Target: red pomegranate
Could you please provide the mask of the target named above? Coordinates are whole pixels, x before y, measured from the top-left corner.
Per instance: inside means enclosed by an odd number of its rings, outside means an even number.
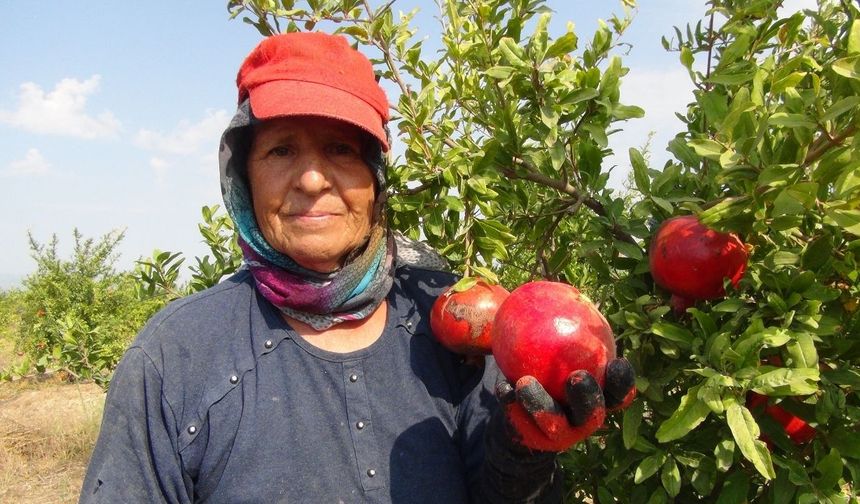
[[[755,412],[762,410],[782,427],[787,436],[797,445],[805,444],[813,439],[817,433],[816,429],[812,427],[805,421],[776,404],[768,404],[768,397],[754,392],[749,392],[747,396],[747,407]],[[770,440],[763,435],[763,439],[770,444]]]
[[[491,354],[491,332],[493,319],[499,307],[510,293],[500,285],[492,285],[480,280],[467,290],[460,291],[450,288],[436,299],[431,310],[430,319],[431,330],[438,341],[453,352],[466,355]]]
[[[672,306],[681,312],[696,301],[718,298],[725,295],[723,281],[726,277],[736,287],[747,267],[748,252],[745,246],[735,234],[718,232],[703,226],[695,215],[670,218],[661,225],[651,243],[649,255],[649,262],[652,276],[656,283],[669,291],[673,294]]]
[[[564,382],[572,371],[587,370],[603,387],[605,367],[608,361],[616,357],[615,344],[610,326],[606,320],[593,304],[574,287],[561,283],[545,281],[537,281],[524,284],[515,289],[499,308],[493,324],[493,354],[500,369],[507,379],[513,383],[525,375],[534,376],[557,401],[565,403]],[[600,426],[603,416],[596,426],[583,426],[592,430]]]

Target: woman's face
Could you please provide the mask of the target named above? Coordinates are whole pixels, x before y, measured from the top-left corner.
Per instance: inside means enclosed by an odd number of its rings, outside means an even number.
[[[375,176],[362,157],[363,134],[359,128],[338,120],[317,117],[303,116],[270,119],[255,126],[248,161],[248,176],[255,215],[261,232],[272,247],[290,257],[303,267],[320,272],[330,272],[339,269],[346,254],[364,243],[370,231],[375,194]]]

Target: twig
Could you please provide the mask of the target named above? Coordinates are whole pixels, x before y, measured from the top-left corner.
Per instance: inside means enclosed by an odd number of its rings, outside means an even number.
[[[547,176],[539,172],[531,166],[524,160],[518,158],[514,158],[515,163],[525,168],[525,173],[519,173],[510,168],[502,167],[499,169],[507,176],[513,178],[527,180],[549,187],[578,199],[582,198],[583,204],[599,216],[603,217],[607,217],[608,213],[601,203],[593,198],[586,196],[570,184]],[[610,230],[615,238],[628,243],[638,246],[638,244],[634,238],[616,225],[614,224]]]
[[[806,167],[819,159],[831,148],[842,144],[843,140],[853,135],[857,129],[856,125],[851,125],[841,132],[835,135],[835,136],[825,130],[813,144],[810,150],[807,154],[803,162],[803,167]]]

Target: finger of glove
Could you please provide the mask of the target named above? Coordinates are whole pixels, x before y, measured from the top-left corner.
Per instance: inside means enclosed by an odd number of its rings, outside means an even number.
[[[537,379],[531,376],[526,376],[518,380],[516,386],[517,402],[530,417],[533,422],[544,434],[548,439],[557,439],[567,437],[571,428],[563,407],[551,397]]]
[[[504,405],[508,405],[514,403],[516,399],[516,393],[514,388],[510,382],[502,375],[500,373],[495,385],[495,394],[500,403]]]
[[[596,409],[605,409],[604,396],[597,382],[591,374],[584,370],[580,370],[571,373],[565,381],[565,390],[569,407],[567,411],[567,418],[571,425],[576,426],[580,426],[586,423],[592,416]]]
[[[561,415],[563,411],[562,407],[549,395],[537,379],[532,376],[524,376],[516,382],[516,397],[518,401],[530,415],[535,415],[536,413],[543,412]]]
[[[635,383],[635,372],[629,362],[623,358],[616,358],[609,362],[606,367],[603,392],[607,409],[614,409],[625,406],[631,401]]]

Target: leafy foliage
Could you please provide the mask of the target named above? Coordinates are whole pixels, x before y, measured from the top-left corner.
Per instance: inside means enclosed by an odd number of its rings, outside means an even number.
[[[195,265],[190,267],[191,279],[187,284],[181,284],[179,278],[184,258],[181,252],[175,253],[156,249],[150,259],[140,260],[133,276],[137,279],[138,294],[141,298],[154,297],[166,302],[203,290],[215,285],[224,277],[237,271],[242,263],[242,255],[237,243],[237,237],[232,220],[227,214],[219,211],[219,205],[202,207],[202,222],[198,225],[198,229],[212,256],[195,257]]]
[[[18,347],[30,357],[27,363],[40,372],[60,370],[77,379],[92,379],[102,384],[106,383],[112,370],[133,336],[158,306],[136,298],[134,279],[127,273],[116,272],[114,268],[116,247],[123,237],[121,233],[108,234],[97,240],[84,237],[75,229],[73,250],[71,259],[62,259],[57,252],[58,241],[56,234],[48,244],[40,244],[31,235],[30,240],[31,250],[37,266],[36,271],[24,280],[19,300]]]
[[[403,158],[391,161],[391,224],[436,246],[464,274],[488,277],[512,287],[538,276],[570,282],[587,291],[613,323],[621,346],[638,371],[639,398],[628,411],[609,419],[607,429],[564,455],[572,499],[590,498],[597,502],[856,502],[854,486],[860,465],[858,342],[858,254],[860,243],[860,151],[857,138],[860,68],[860,23],[854,2],[821,0],[816,9],[779,18],[777,1],[711,0],[703,21],[663,39],[666,49],[677,52],[693,83],[695,100],[681,115],[687,127],[666,146],[675,158],[657,170],[637,148],[629,152],[634,194],[622,198],[607,188],[608,137],[625,120],[642,116],[642,109],[621,103],[618,85],[627,72],[617,54],[618,38],[630,24],[630,15],[600,23],[591,42],[581,44],[572,27],[554,38],[548,32],[549,11],[541,0],[440,1],[442,50],[427,58],[409,12],[396,18],[389,4],[378,8],[353,0],[228,1],[228,9],[264,34],[307,29],[326,23],[379,55],[377,71],[400,89],[393,129],[407,148]],[[723,299],[701,303],[676,317],[668,305],[669,294],[652,284],[646,253],[654,226],[670,216],[691,213],[714,228],[738,233],[752,249],[747,277]],[[773,420],[748,408],[745,395],[753,390],[809,422],[818,432],[812,443],[795,446]]]

